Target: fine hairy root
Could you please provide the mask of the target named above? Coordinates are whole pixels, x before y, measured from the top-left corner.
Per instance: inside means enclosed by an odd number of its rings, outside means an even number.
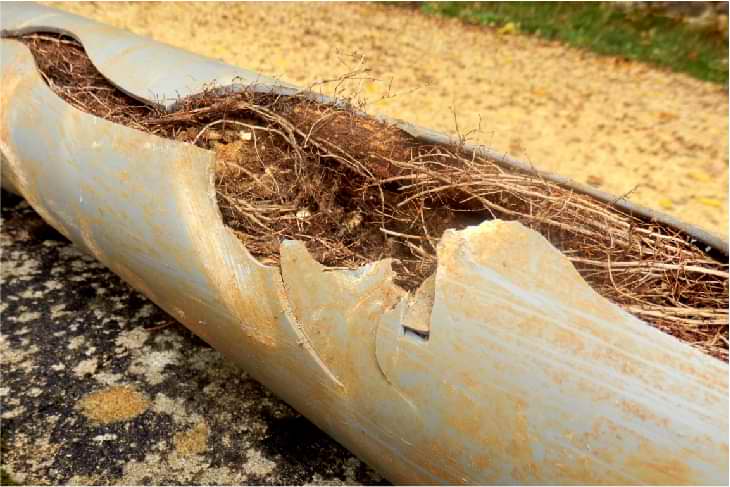
[[[362,114],[351,107],[320,104],[304,96],[283,97],[269,94],[212,90],[180,100],[171,113],[128,97],[97,72],[79,43],[65,36],[33,34],[17,38],[32,50],[45,81],[59,96],[80,110],[156,135],[196,145],[216,152],[216,197],[224,220],[254,256],[264,263],[278,264],[280,242],[285,239],[303,240],[316,260],[331,267],[353,268],[386,257],[394,258],[398,284],[412,291],[436,270],[436,244],[446,228],[458,229],[494,218],[518,221],[539,232],[568,257],[583,277],[597,292],[652,325],[720,359],[728,360],[728,265],[709,256],[685,234],[666,225],[638,218],[597,200],[545,180],[532,173],[509,170],[462,147],[425,144],[397,128]]]

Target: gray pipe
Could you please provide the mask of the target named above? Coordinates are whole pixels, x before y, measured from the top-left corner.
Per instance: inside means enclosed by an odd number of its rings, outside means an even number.
[[[412,296],[393,284],[389,259],[351,271],[329,270],[314,260],[300,241],[283,241],[280,267],[261,265],[222,222],[215,198],[213,154],[198,147],[152,136],[78,111],[56,96],[42,81],[29,50],[16,40],[0,40],[0,145],[3,186],[22,195],[48,223],[127,281],[394,483],[589,483],[728,484],[728,366],[622,311],[589,288],[565,257],[541,236],[517,223],[492,221],[460,231],[447,231],[438,245],[438,272]],[[81,41],[98,69],[127,93],[171,107],[178,96],[195,93],[213,79],[224,85],[257,81],[262,89],[295,89],[254,74],[36,4],[2,4],[1,28],[4,33],[47,31],[66,33]],[[423,139],[441,140],[441,135],[416,131]]]

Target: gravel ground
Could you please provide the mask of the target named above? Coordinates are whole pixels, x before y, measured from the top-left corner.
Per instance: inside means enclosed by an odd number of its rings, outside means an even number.
[[[454,19],[431,18],[408,8],[374,4],[276,3],[89,3],[56,4],[61,8],[189,50],[305,86],[349,72],[362,55],[378,82],[362,82],[360,95],[370,101],[369,112],[381,113],[447,132],[455,132],[454,109],[462,135],[482,127],[471,139],[531,162],[539,168],[562,174],[620,195],[631,192],[630,200],[667,212],[728,238],[728,89],[638,63],[603,57],[527,36],[500,35],[493,29],[467,26]],[[395,97],[376,102],[390,91]],[[354,92],[358,83],[347,86]]]
[[[455,107],[461,134],[482,125],[470,138],[552,170],[621,195],[631,190],[632,200],[666,211],[725,236],[727,232],[728,137],[727,94],[723,88],[641,65],[597,56],[531,38],[499,35],[492,30],[465,26],[455,21],[427,17],[406,8],[368,4],[252,4],[248,3],[126,4],[65,3],[56,6],[191,50],[305,86],[349,72],[363,54],[377,81],[350,82],[345,88],[369,100],[368,109],[453,133]],[[2,413],[2,463],[18,481],[42,484],[77,483],[109,484],[382,483],[382,479],[244,373],[229,366],[222,358],[92,259],[80,253],[15,196],[2,193],[2,282],[0,353]],[[377,101],[389,92],[399,95]]]

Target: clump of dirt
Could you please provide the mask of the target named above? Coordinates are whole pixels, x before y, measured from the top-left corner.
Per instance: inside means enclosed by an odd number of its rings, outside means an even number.
[[[571,260],[586,281],[599,293],[653,325],[725,361],[728,355],[728,266],[711,258],[682,232],[662,224],[646,221],[529,173],[510,170],[457,146],[426,145],[397,128],[356,112],[352,107],[323,105],[303,96],[284,97],[247,91],[236,93],[212,90],[180,100],[172,114],[125,96],[97,72],[79,43],[59,36],[30,35],[19,38],[31,49],[48,84],[60,96],[81,110],[152,133],[216,151],[216,193],[224,221],[255,256],[265,263],[278,264],[280,242],[284,239],[302,239],[318,262],[335,267],[354,267],[386,257],[396,257],[397,283],[412,291],[436,270],[436,245],[445,228],[460,228],[491,218],[516,220],[540,232]]]
[[[129,420],[144,412],[149,406],[149,402],[144,395],[140,393],[131,386],[118,386],[94,392],[82,398],[79,404],[82,413],[88,418],[97,423],[104,424]]]
[[[193,455],[205,452],[208,446],[209,429],[205,421],[199,421],[192,429],[175,434],[173,441],[177,452],[184,455]]]

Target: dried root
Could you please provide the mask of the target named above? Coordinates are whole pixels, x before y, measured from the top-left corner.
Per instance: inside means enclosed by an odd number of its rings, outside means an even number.
[[[211,91],[181,100],[173,113],[164,113],[124,95],[99,74],[77,42],[56,36],[29,35],[19,39],[30,47],[47,82],[55,92],[77,108],[118,123],[216,151],[216,193],[225,224],[231,228],[255,257],[268,264],[278,264],[280,242],[285,239],[303,240],[315,258],[327,266],[351,268],[386,257],[395,257],[399,285],[412,290],[436,270],[436,244],[446,228],[461,228],[491,218],[517,220],[543,234],[572,261],[579,272],[596,291],[647,322],[718,358],[728,360],[728,266],[707,256],[685,234],[662,224],[644,221],[585,195],[579,194],[529,173],[506,170],[492,161],[466,153],[459,147],[425,145],[398,129],[348,109],[322,105],[300,97],[280,97],[247,92],[224,95]]]

